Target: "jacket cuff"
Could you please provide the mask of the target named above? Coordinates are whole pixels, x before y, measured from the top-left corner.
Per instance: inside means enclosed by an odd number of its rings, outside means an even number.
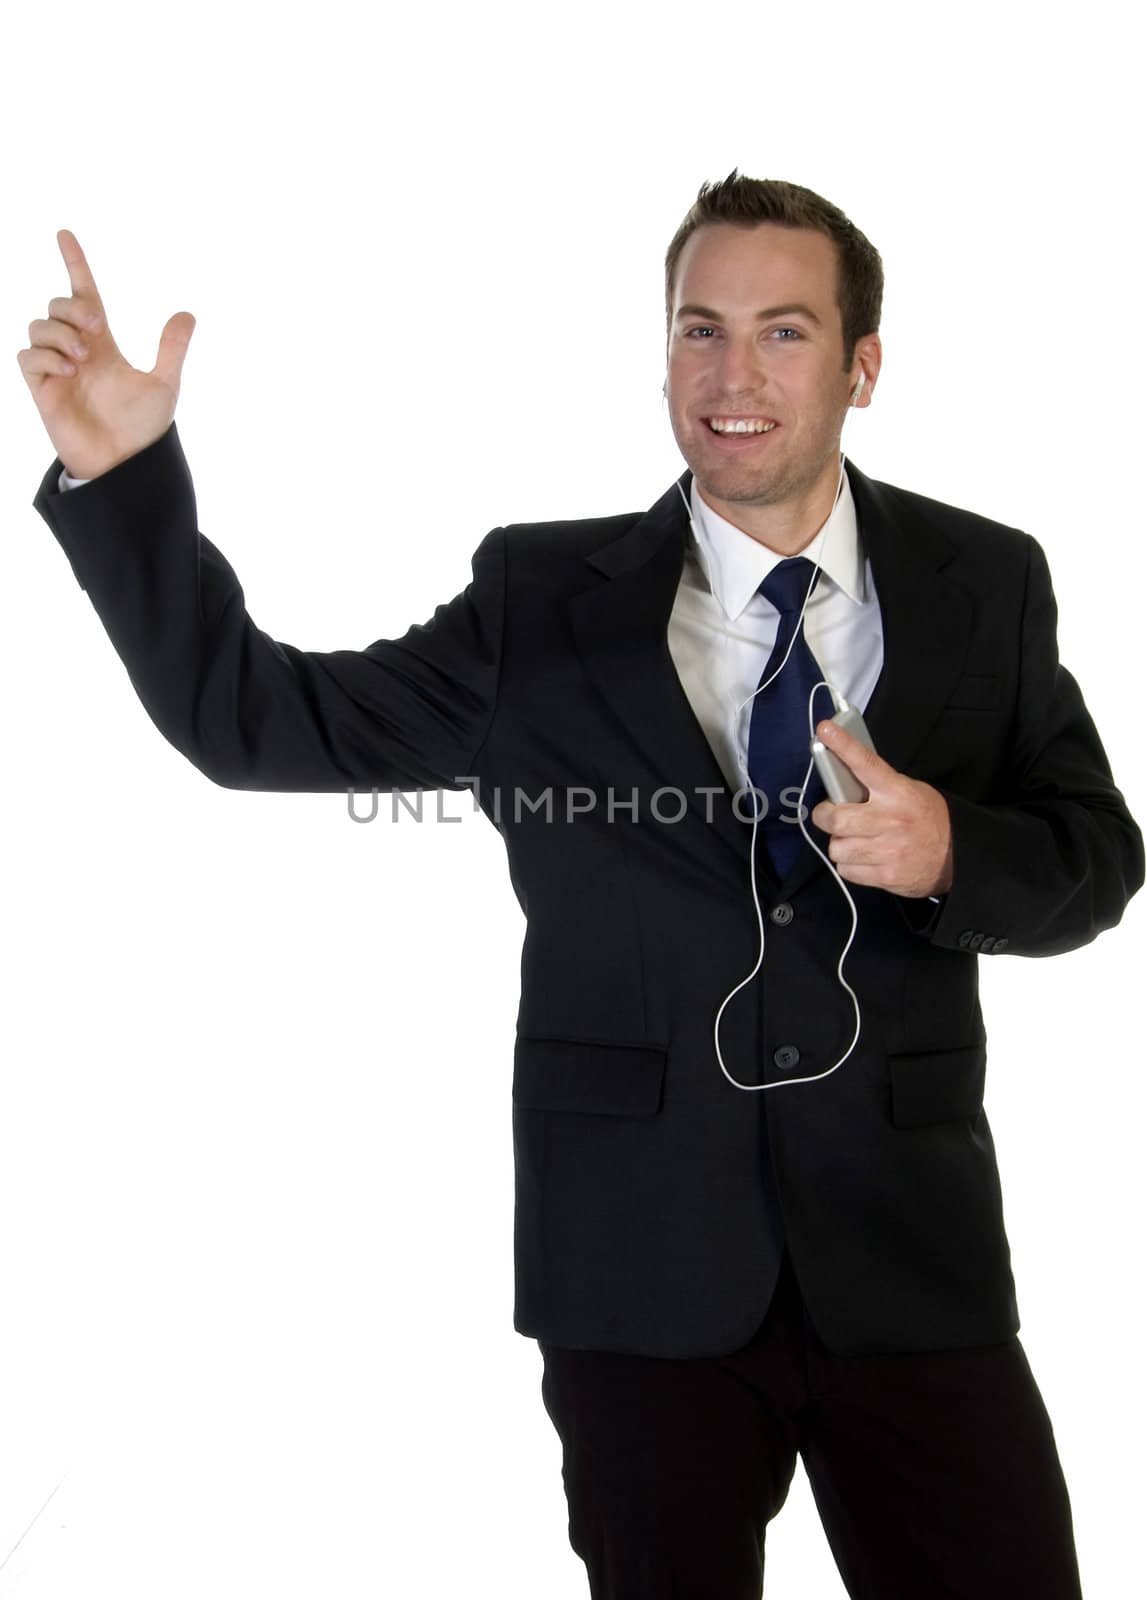
[[[953,850],[953,878],[951,887],[918,931],[937,946],[980,954],[1003,954],[1017,935],[1015,920],[1017,905],[1025,904],[1024,885],[1015,879],[1024,872],[1023,826],[1031,820],[973,802],[942,788],[949,809]],[[1001,851],[1008,852],[1008,869],[1001,863]]]
[[[152,540],[155,522],[172,503],[190,496],[194,507],[194,491],[174,420],[159,438],[98,476],[68,490],[59,481],[65,470],[58,456],[48,469],[32,502],[65,552],[79,587],[87,592],[92,576],[103,572],[110,551],[115,551],[125,538]],[[91,487],[91,496],[78,496],[78,486]]]

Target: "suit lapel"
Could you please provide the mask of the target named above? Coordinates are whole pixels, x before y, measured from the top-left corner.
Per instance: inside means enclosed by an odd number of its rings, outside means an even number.
[[[740,822],[732,810],[732,793],[682,686],[668,647],[668,624],[682,572],[689,526],[685,503],[675,483],[622,537],[585,557],[600,579],[594,586],[570,598],[570,624],[585,671],[661,781],[684,792],[689,808],[704,820],[708,800],[716,833],[740,855],[745,856],[752,825]],[[680,802],[671,794],[661,802],[664,815],[673,815]],[[688,497],[691,472],[677,480]],[[719,788],[721,793],[708,797],[698,790]]]
[[[688,471],[621,537],[584,558],[602,580],[569,600],[570,623],[583,666],[629,737],[667,784],[684,791],[689,807],[704,820],[707,797],[698,790],[719,788],[711,800],[713,829],[738,856],[747,857],[753,826],[733,813],[733,795],[682,686],[668,648],[668,624],[680,579],[689,532],[686,506],[692,474]],[[942,569],[954,553],[951,543],[939,529],[921,517],[906,520],[894,493],[846,461],[863,551],[869,556],[881,612],[884,643],[883,668],[864,715],[876,749],[893,767],[905,772],[942,708],[963,665],[971,627],[971,601],[967,592],[944,577]],[[779,884],[759,839],[756,870],[760,884],[789,895],[825,866],[807,846],[783,884]],[[666,814],[672,814],[675,797],[666,797]]]
[[[870,561],[881,614],[884,661],[867,706],[860,708],[877,753],[898,771],[911,773],[912,761],[947,700],[963,666],[971,632],[972,602],[968,592],[948,579],[942,570],[955,552],[950,541],[937,526],[921,517],[906,518],[889,486],[868,478],[849,460],[845,461],[856,509],[861,549]],[[795,892],[816,873],[827,870],[814,851],[806,847],[784,885],[785,894]],[[823,834],[818,841],[828,853]]]
[[[972,602],[969,593],[944,575],[943,569],[955,552],[948,537],[921,517],[905,523],[886,486],[872,481],[847,462],[863,547],[869,558],[880,608],[884,640],[883,665],[864,717],[878,752],[896,769],[906,771],[947,700],[963,668],[972,626]]]

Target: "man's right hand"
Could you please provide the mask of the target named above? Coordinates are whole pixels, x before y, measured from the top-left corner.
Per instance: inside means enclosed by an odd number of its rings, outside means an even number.
[[[94,479],[161,438],[172,423],[178,398],[183,364],[196,321],[188,311],[171,316],[161,334],[156,364],[150,372],[137,371],[125,360],[112,337],[102,303],[84,253],[72,232],[61,229],[56,236],[69,274],[72,294],[48,302],[48,318],[29,323],[30,347],[17,352],[19,364],[58,457],[71,477]]]

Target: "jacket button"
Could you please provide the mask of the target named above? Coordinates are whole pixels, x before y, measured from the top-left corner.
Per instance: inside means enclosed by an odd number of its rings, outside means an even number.
[[[969,942],[968,948],[974,950],[979,950],[985,936],[980,932],[975,932]]]
[[[994,936],[985,935],[979,948],[981,953],[993,953],[996,942]]]
[[[961,948],[967,948],[973,936],[972,930],[964,930],[959,934],[957,942]]]
[[[775,925],[783,927],[788,925],[794,920],[794,912],[790,903],[780,903],[771,910],[770,919]]]
[[[790,1070],[798,1064],[800,1059],[800,1052],[798,1048],[792,1045],[785,1045],[777,1049],[774,1053],[773,1059],[776,1066],[783,1070]]]
[[[1007,947],[1009,941],[1005,938],[996,938],[992,953],[1002,953]]]

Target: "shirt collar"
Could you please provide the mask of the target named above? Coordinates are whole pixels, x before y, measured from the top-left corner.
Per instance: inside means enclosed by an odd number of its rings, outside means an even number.
[[[701,498],[695,476],[691,480],[690,499],[695,547],[710,587],[731,622],[739,616],[774,566],[783,558],[722,517]],[[846,470],[836,503],[821,530],[799,554],[821,564],[821,571],[859,605],[865,597],[865,572],[859,542],[856,508]]]

